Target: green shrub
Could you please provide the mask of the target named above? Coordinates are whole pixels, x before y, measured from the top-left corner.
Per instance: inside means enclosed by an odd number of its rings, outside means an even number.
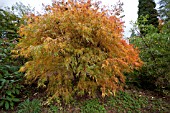
[[[35,99],[31,101],[28,99],[18,105],[18,109],[17,113],[40,113],[41,111],[41,104],[40,100]]]
[[[140,84],[141,87],[162,92],[166,94],[170,91],[170,70],[169,72],[170,66],[170,32],[168,26],[170,23],[167,23],[160,32],[161,33],[157,33],[156,30],[157,29],[152,26],[147,26],[148,34],[145,35],[145,37],[132,37],[130,40],[130,42],[140,49],[140,57],[144,62],[144,64],[141,70],[135,71],[135,73],[126,76],[130,76],[129,81],[131,78],[133,82],[134,79],[137,84]],[[134,77],[138,74],[137,78]]]
[[[0,28],[0,38],[6,38],[13,39],[19,37],[18,33],[17,32],[18,29],[20,24],[20,18],[17,18],[19,17],[10,11],[6,10],[4,10],[0,8],[0,23],[1,21]]]
[[[20,93],[20,91],[23,86],[21,85],[23,74],[19,73],[18,71],[20,67],[20,62],[19,62],[15,60],[11,59],[11,54],[10,52],[14,45],[10,40],[6,39],[0,39],[0,107],[2,107],[6,109],[7,110],[11,108],[13,108],[15,103],[19,102],[19,98],[17,97]]]

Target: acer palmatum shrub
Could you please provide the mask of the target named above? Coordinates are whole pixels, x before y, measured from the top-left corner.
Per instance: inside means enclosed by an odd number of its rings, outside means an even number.
[[[27,24],[20,27],[19,33],[22,37],[17,45],[13,51],[16,57],[19,56],[23,56],[29,59],[29,61],[25,63],[25,65],[21,67],[20,71],[25,73],[26,83],[31,84],[37,82],[39,87],[46,87],[49,98],[49,100],[56,98],[57,99],[61,99],[67,102],[75,96],[78,95],[80,96],[87,95],[94,97],[96,96],[96,92],[100,89],[101,94],[103,97],[111,95],[115,95],[116,90],[122,89],[125,83],[125,76],[122,74],[125,72],[129,72],[136,68],[140,67],[143,64],[138,56],[138,51],[134,49],[132,45],[127,44],[125,40],[122,39],[123,26],[123,22],[116,16],[114,11],[99,7],[99,2],[94,3],[90,0],[86,2],[82,0],[75,2],[74,0],[70,0],[66,2],[55,2],[50,6],[46,6],[46,13],[42,15],[37,16],[33,15],[27,16]],[[44,83],[48,81],[48,85]]]

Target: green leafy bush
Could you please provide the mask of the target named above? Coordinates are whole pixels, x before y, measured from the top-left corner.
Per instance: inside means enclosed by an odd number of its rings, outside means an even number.
[[[168,23],[164,25],[164,26],[160,32],[160,33],[155,32],[158,30],[152,26],[145,26],[147,31],[147,35],[146,33],[145,37],[134,37],[130,39],[130,42],[134,44],[140,51],[140,57],[144,62],[144,64],[140,71],[134,71],[136,72],[130,75],[133,76],[133,80],[141,86],[141,87],[150,89],[160,91],[166,94],[170,91],[170,70],[169,72],[170,66],[170,32],[168,27],[170,24],[170,23]],[[138,75],[137,78],[134,76]]]
[[[17,97],[20,93],[20,91],[23,86],[21,84],[22,79],[23,75],[24,74],[19,73],[18,71],[20,67],[19,65],[22,65],[19,62],[12,59],[11,58],[11,54],[10,52],[14,45],[10,40],[6,39],[0,39],[0,107],[4,107],[7,110],[11,108],[13,108],[15,103],[19,102],[19,98]]]
[[[23,86],[21,84],[23,76],[24,75],[18,72],[18,71],[23,62],[23,60],[20,56],[18,59],[13,59],[11,56],[11,49],[16,45],[19,35],[17,32],[18,28],[19,28],[20,24],[25,22],[25,20],[21,20],[21,18],[17,15],[9,8],[5,8],[7,9],[0,9],[0,52],[0,107],[2,107],[6,109],[7,110],[14,107],[15,102],[19,102],[19,95],[21,90]],[[30,8],[28,7],[24,7],[24,5],[20,3],[16,6],[12,8],[11,9],[18,9],[19,14],[20,13],[22,12],[23,15],[27,13],[23,10],[26,9]]]
[[[16,70],[16,72],[15,72],[11,74],[9,72],[10,68],[8,67],[3,66],[5,67],[0,67],[0,73],[1,71],[2,75],[0,75],[0,91],[1,89],[0,98],[0,102],[1,100],[0,104],[1,108],[3,105],[7,111],[9,108],[13,108],[14,107],[14,103],[19,102],[19,98],[16,96],[20,94],[20,91],[23,86],[19,83],[21,80],[22,75],[21,74],[17,72],[19,70]],[[6,76],[1,76],[4,75]]]
[[[0,9],[0,24],[1,22],[0,27],[0,38],[7,38],[7,37],[11,39],[19,37],[18,33],[17,32],[18,29],[20,24],[20,22],[19,24],[20,18],[16,17],[18,16],[16,15],[11,12],[6,10]]]
[[[28,99],[18,105],[18,109],[17,113],[40,113],[41,109],[41,104],[40,100],[35,99],[31,101]]]

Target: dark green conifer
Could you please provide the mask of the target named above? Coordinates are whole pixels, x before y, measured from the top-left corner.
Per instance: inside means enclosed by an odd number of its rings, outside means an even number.
[[[161,20],[162,18],[165,22],[170,21],[170,0],[160,0],[159,5],[160,5],[159,10],[159,14],[161,18]]]
[[[156,9],[155,10],[156,4],[153,0],[139,0],[138,11],[138,22],[141,26],[141,24],[146,25],[150,25],[150,24],[156,27],[157,28],[159,24],[158,17],[158,13]],[[141,23],[140,18],[143,16],[148,16],[147,21],[144,23],[142,23],[143,21]],[[145,35],[145,31],[141,28],[139,28],[142,35]]]

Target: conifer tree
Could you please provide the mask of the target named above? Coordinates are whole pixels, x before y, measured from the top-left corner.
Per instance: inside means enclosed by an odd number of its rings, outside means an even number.
[[[165,20],[165,22],[169,21],[170,19],[170,0],[160,0],[159,4],[160,4],[159,10],[159,14],[161,18],[161,19]]]
[[[156,4],[153,0],[139,0],[138,11],[138,22],[139,24],[148,25],[152,25],[157,28],[159,24],[158,19],[158,13],[156,9],[155,10]],[[142,16],[148,16],[147,21],[144,23],[143,24],[140,20]],[[145,31],[141,28],[139,28],[142,35],[146,34],[144,33]]]

